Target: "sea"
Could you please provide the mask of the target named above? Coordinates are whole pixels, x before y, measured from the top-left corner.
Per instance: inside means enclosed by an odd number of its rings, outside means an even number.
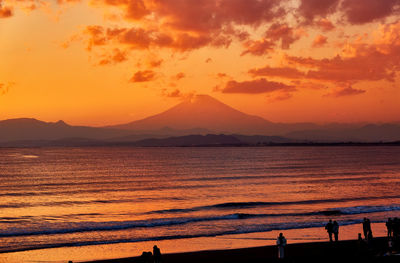
[[[361,222],[365,216],[371,220],[374,236],[386,235],[384,223],[389,217],[400,217],[400,146],[273,146],[269,147],[170,147],[148,148],[123,147],[5,148],[0,149],[0,262],[62,262],[138,256],[144,251],[151,251],[154,244],[158,245],[163,253],[235,248],[275,244],[276,237],[282,231],[290,243],[328,241],[324,226],[329,219],[336,220],[340,226],[339,239],[357,239],[357,234],[362,232]]]

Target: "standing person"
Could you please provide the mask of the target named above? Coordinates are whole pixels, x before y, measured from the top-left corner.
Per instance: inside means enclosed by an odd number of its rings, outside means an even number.
[[[363,224],[363,229],[364,239],[367,240],[368,238],[370,228],[371,228],[369,220],[366,218],[364,218],[363,221],[362,226]]]
[[[278,237],[276,242],[278,247],[278,257],[279,259],[283,259],[284,257],[284,247],[285,247],[287,243],[286,239],[283,235],[283,233],[280,233]]]
[[[334,241],[332,240],[333,226],[332,220],[328,220],[330,221],[326,224],[325,229],[327,230],[329,237],[330,242]]]
[[[368,239],[370,242],[373,238],[371,226],[371,223],[369,219],[367,219],[367,227],[368,235]]]
[[[161,253],[159,248],[155,245],[153,247],[153,251],[154,263],[160,263],[161,261]]]
[[[334,235],[335,241],[336,242],[338,241],[339,227],[339,225],[336,220],[335,222],[334,220],[332,230]]]
[[[393,226],[393,222],[391,218],[388,218],[388,221],[386,223],[387,231],[387,235],[388,237],[392,237]]]

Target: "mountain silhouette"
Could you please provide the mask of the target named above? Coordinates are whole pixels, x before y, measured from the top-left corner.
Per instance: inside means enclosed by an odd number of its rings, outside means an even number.
[[[237,110],[207,95],[197,95],[159,114],[125,124],[103,127],[72,126],[63,121],[53,122],[45,122],[30,118],[13,119],[0,121],[0,146],[77,145],[133,145],[137,142],[142,141],[140,145],[219,145],[255,145],[275,143],[283,143],[314,142],[318,143],[331,142],[389,142],[400,141],[400,123],[376,124],[345,124],[335,123],[324,125],[320,125],[309,123],[274,123],[257,116],[250,115]]]
[[[63,121],[53,122],[45,122],[30,118],[20,118],[18,119],[12,119],[0,121],[0,142],[28,140],[57,140],[67,138],[79,138],[98,139],[102,139],[119,136],[126,136],[132,133],[127,131],[92,127],[78,126],[70,126]]]
[[[260,117],[246,114],[231,107],[215,99],[208,95],[196,95],[159,114],[125,124],[106,127],[109,128],[131,130],[140,130],[144,131],[159,130],[167,127],[175,130],[194,129],[204,129],[209,132],[218,133],[223,133],[230,134],[235,133],[251,135],[261,134],[266,135],[274,135],[281,134],[295,130],[311,129],[318,127],[312,124],[285,124],[273,123]]]

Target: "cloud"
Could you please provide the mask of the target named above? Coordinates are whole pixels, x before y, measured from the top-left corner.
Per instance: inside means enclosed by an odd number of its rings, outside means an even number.
[[[15,84],[13,83],[9,82],[11,83],[0,83],[0,95],[4,95],[8,93],[10,88]]]
[[[264,23],[273,21],[275,18],[284,16],[285,12],[278,0],[201,0],[193,1],[171,0],[101,0],[104,5],[112,6],[122,11],[127,19],[140,20],[135,27],[118,28],[99,28],[99,26],[91,26],[87,28],[86,32],[89,37],[88,43],[88,49],[110,42],[128,44],[134,49],[163,48],[168,48],[178,51],[184,52],[208,46],[215,47],[228,47],[234,39],[244,41],[249,37],[249,33],[238,27],[243,26],[257,27]]]
[[[164,25],[172,29],[182,31],[189,31],[199,33],[209,33],[217,31],[222,31],[229,28],[231,24],[242,25],[258,25],[262,22],[271,21],[275,18],[282,15],[282,10],[278,9],[279,3],[274,0],[198,0],[194,1],[172,0],[153,0],[144,2],[149,2],[147,6],[149,11],[156,17],[162,17],[164,20]],[[130,12],[138,12],[134,9],[131,9]]]
[[[315,22],[315,23],[322,31],[327,32],[332,30],[336,28],[335,27],[332,23],[332,22],[327,19],[323,18],[321,18],[321,19]]]
[[[293,79],[303,78],[305,77],[305,73],[298,70],[294,68],[286,67],[277,67],[273,68],[273,67],[266,66],[262,68],[252,69],[251,69],[247,72],[250,74],[254,77],[264,76],[273,77],[277,77]]]
[[[4,1],[0,0],[0,19],[3,18],[7,18],[12,16],[13,15],[12,8],[7,6],[3,6],[3,2]]]
[[[155,72],[151,70],[147,70],[143,71],[137,71],[130,80],[130,82],[135,82],[133,83],[140,82],[146,82],[154,80],[156,76]]]
[[[176,80],[180,80],[186,77],[185,73],[181,72],[180,72],[174,76],[175,81]]]
[[[314,19],[314,17],[326,17],[327,15],[335,12],[340,0],[301,0],[301,3],[298,9],[298,13],[299,12],[301,16],[305,18],[305,20],[310,21]]]
[[[245,49],[241,54],[241,56],[243,56],[247,54],[251,54],[257,56],[261,56],[273,51],[274,49],[275,44],[271,41],[264,39],[260,40],[256,40],[258,41],[249,40],[242,45],[246,48]]]
[[[349,86],[350,87],[339,88],[330,93],[329,93],[324,96],[333,97],[339,97],[350,96],[359,95],[364,93],[367,91],[360,89],[354,89],[353,87]]]
[[[251,94],[255,94],[268,93],[276,91],[295,91],[294,86],[287,85],[283,83],[271,81],[267,81],[265,78],[258,79],[249,81],[238,82],[233,80],[227,82],[224,88],[218,90],[224,93],[230,93]]]
[[[296,41],[300,39],[304,32],[298,30],[296,31],[292,28],[285,24],[277,23],[273,23],[268,29],[265,34],[266,38],[274,42],[279,41],[281,41],[281,48],[284,49],[288,49],[292,43],[293,44]]]
[[[166,97],[173,98],[179,98],[183,96],[182,92],[178,89],[176,89],[170,92],[166,91],[163,91],[163,95]]]
[[[269,97],[268,100],[268,102],[272,103],[275,102],[284,101],[289,99],[293,97],[294,96],[290,93],[285,92],[280,94],[279,94],[273,97]]]
[[[286,56],[286,60],[289,65],[308,69],[308,73],[306,74],[306,78],[312,80],[328,81],[334,83],[345,83],[350,85],[362,81],[376,81],[385,80],[390,82],[394,82],[398,71],[400,71],[400,20],[394,23],[383,25],[377,30],[371,34],[373,38],[370,43],[365,43],[361,40],[357,40],[352,43],[347,43],[344,47],[344,51],[332,58],[318,59],[308,57],[290,56]]]
[[[160,60],[153,60],[149,62],[149,67],[153,68],[157,68],[161,66],[164,61],[163,59],[158,59]]]
[[[100,60],[99,64],[102,65],[115,64],[123,62],[127,60],[128,52],[125,50],[123,51],[118,48],[114,48],[116,49],[113,49],[112,53],[108,55],[106,55],[106,57],[101,60]]]
[[[400,8],[400,0],[347,0],[343,0],[341,5],[341,9],[344,13],[348,21],[353,24],[362,24],[385,18],[395,13],[398,13]]]
[[[328,38],[322,35],[317,35],[313,41],[312,46],[314,48],[316,48],[324,46],[327,42],[327,40]]]

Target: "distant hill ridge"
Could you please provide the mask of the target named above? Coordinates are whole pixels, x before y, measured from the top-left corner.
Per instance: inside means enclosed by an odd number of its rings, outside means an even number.
[[[179,137],[191,135],[222,134],[229,136],[236,134],[236,139],[241,135],[260,135],[262,140],[266,137],[277,136],[275,139],[286,141],[339,142],[387,142],[400,140],[400,123],[376,124],[336,124],[320,125],[309,123],[286,124],[282,123],[274,123],[257,116],[249,115],[239,111],[207,95],[197,95],[161,113],[139,120],[124,124],[102,127],[72,126],[63,121],[53,122],[45,122],[30,118],[13,119],[0,121],[0,143],[11,145],[15,142],[42,141],[62,141],[66,143],[73,141],[76,143],[85,142],[89,144],[108,143],[131,143],[146,139],[164,139],[168,137]],[[206,140],[202,137],[197,138],[201,140]],[[222,141],[228,139],[220,137]]]

